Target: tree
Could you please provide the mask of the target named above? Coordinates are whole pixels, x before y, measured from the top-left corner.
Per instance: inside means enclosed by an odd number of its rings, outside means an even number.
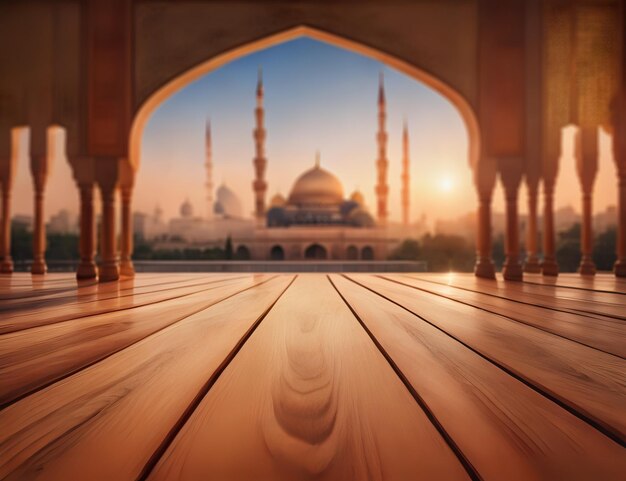
[[[226,240],[224,251],[224,255],[225,259],[230,260],[232,260],[234,256],[233,249],[232,239],[230,235],[229,235]]]
[[[420,245],[418,241],[414,239],[405,239],[397,248],[393,250],[389,256],[389,260],[407,260],[412,261],[417,260],[421,252]]]

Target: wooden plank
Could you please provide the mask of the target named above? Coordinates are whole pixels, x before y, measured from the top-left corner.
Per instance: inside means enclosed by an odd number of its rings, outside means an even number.
[[[554,287],[541,286],[520,282],[493,281],[455,274],[447,276],[448,281],[444,283],[454,286],[523,303],[568,312],[572,312],[596,316],[606,316],[621,319],[626,319],[626,306],[623,295],[599,292],[577,291]],[[410,277],[430,282],[436,282],[430,276],[418,275],[411,275]]]
[[[419,289],[425,292],[437,295],[503,316],[544,330],[597,349],[622,357],[626,357],[626,323],[618,319],[603,317],[599,319],[594,319],[575,313],[550,310],[541,307],[513,302],[505,299],[459,288],[452,286],[423,281],[406,276],[385,274],[379,277],[387,279]]]
[[[414,479],[467,479],[467,474],[454,454],[332,287],[327,278],[320,275],[301,275],[275,306],[211,389],[179,433],[148,479],[152,480],[245,479],[311,479],[328,480],[367,479],[407,480]]]
[[[428,405],[485,481],[544,479],[588,480],[592,479],[615,480],[621,479],[626,471],[626,459],[622,447],[567,411],[517,380],[442,332],[409,312],[364,288],[338,275],[332,275],[331,279],[348,303]]]
[[[92,294],[88,299],[72,302],[51,300],[44,300],[30,303],[34,306],[27,310],[21,310],[16,313],[5,313],[0,324],[0,334],[2,334],[63,321],[134,308],[187,296],[213,288],[212,283],[229,282],[246,277],[241,274],[237,276],[215,276],[203,281],[187,281],[182,285],[168,283],[156,290],[152,285],[147,292],[135,288],[126,289],[118,295],[108,292],[99,299],[94,299]]]
[[[544,276],[540,274],[524,274],[524,282],[543,285],[563,287],[604,292],[626,294],[626,282],[612,274],[599,273],[592,277],[583,276],[576,274],[562,274],[557,277],[549,276]]]
[[[290,276],[281,276],[247,290],[197,313],[119,352],[96,364],[42,390],[0,411],[0,478],[10,480],[136,480],[145,465],[195,398],[220,367],[231,356],[237,345],[255,325],[289,283]]]
[[[0,336],[0,377],[3,381],[0,387],[0,404],[5,405],[27,394],[132,344],[149,335],[242,290],[267,280],[271,276],[250,276],[243,279],[215,285],[213,289],[181,298],[128,310],[109,313],[37,327]]]
[[[439,328],[517,377],[574,412],[588,422],[623,444],[626,438],[626,391],[624,381],[626,360],[601,352],[534,328],[481,310],[376,277],[363,275],[350,277],[410,310]]]

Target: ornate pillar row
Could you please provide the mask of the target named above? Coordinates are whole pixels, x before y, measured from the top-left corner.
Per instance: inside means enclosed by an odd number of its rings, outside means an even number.
[[[80,239],[79,248],[80,260],[76,275],[78,279],[92,279],[97,277],[98,273],[95,261],[96,244],[95,239],[95,223],[94,200],[94,181],[79,182],[80,206]]]
[[[598,132],[596,127],[583,127],[577,132],[576,137],[575,152],[577,172],[581,186],[582,196],[581,253],[582,254],[578,272],[583,275],[595,275],[596,268],[592,258],[593,250],[593,226],[592,201],[593,187],[597,173],[598,167]]]
[[[31,274],[45,274],[47,271],[47,266],[45,261],[46,239],[46,234],[44,212],[44,197],[45,187],[48,175],[50,161],[47,154],[31,155],[31,161],[30,165],[33,181],[34,203],[33,247],[33,261],[31,267]]]
[[[614,267],[614,272],[617,277],[626,277],[626,167],[618,172],[618,218],[617,241],[617,258]]]
[[[527,256],[524,265],[524,272],[531,273],[537,273],[541,272],[541,267],[539,262],[538,247],[538,231],[537,226],[538,222],[537,218],[538,198],[539,190],[537,181],[529,182],[527,179],[527,195],[528,209],[526,233],[526,248]]]
[[[559,272],[558,265],[556,259],[555,238],[554,215],[554,192],[555,178],[544,178],[543,185],[543,260],[541,264],[541,271],[544,276],[557,276]]]

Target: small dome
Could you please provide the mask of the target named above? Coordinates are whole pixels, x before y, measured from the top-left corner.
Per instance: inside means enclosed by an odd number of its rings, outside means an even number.
[[[279,193],[277,193],[271,198],[270,203],[270,208],[273,207],[284,207],[286,204],[286,200],[284,196]]]
[[[365,204],[365,200],[363,195],[359,190],[355,190],[351,195],[349,199],[356,203],[360,206],[364,206]]]
[[[360,208],[355,208],[349,213],[348,217],[348,221],[353,225],[359,227],[371,227],[375,226],[375,222],[371,214],[364,209]]]
[[[226,217],[242,217],[243,210],[238,196],[229,188],[224,183],[217,189],[216,196],[216,201],[214,207],[215,213],[223,215]]]
[[[180,216],[184,218],[191,218],[193,215],[193,208],[191,204],[187,198],[183,203],[180,208]]]
[[[343,186],[337,177],[330,172],[322,168],[318,164],[301,175],[294,184],[288,199],[289,204],[301,206],[318,206],[337,205],[342,203],[343,199]]]

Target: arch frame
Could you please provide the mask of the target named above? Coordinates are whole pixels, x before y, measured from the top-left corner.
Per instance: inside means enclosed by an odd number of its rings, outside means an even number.
[[[130,131],[129,146],[129,160],[135,171],[139,168],[141,156],[141,146],[144,129],[153,112],[167,99],[197,79],[231,62],[250,54],[303,37],[309,38],[377,60],[430,87],[452,103],[462,118],[468,133],[468,158],[470,167],[474,168],[480,160],[481,140],[478,118],[474,109],[464,96],[436,76],[410,63],[383,51],[348,38],[305,25],[300,25],[244,44],[217,55],[183,72],[165,84],[148,97],[134,115]]]

